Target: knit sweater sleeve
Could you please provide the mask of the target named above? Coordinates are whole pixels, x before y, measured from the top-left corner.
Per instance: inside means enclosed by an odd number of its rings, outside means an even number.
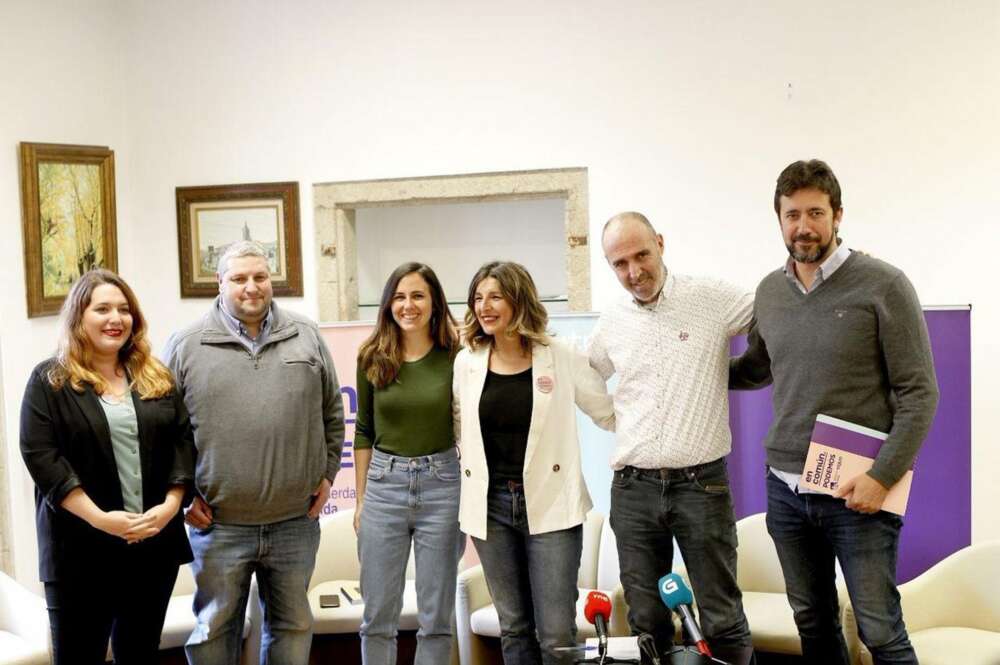
[[[927,327],[915,290],[904,274],[899,273],[891,282],[876,309],[879,328],[879,341],[884,359],[890,387],[896,404],[891,430],[881,448],[869,475],[886,487],[891,487],[910,468],[930,428],[937,406],[939,395]]]
[[[758,310],[765,301],[762,292],[769,281],[766,277],[757,290],[753,299],[748,299],[752,303],[747,340],[748,346],[744,353],[737,357],[731,358],[729,372],[729,388],[737,390],[758,389],[766,387],[772,383],[771,360],[765,341],[761,334],[757,317]]]
[[[370,382],[365,371],[359,363],[356,374],[356,381],[358,404],[355,425],[355,436],[353,446],[356,449],[372,448],[376,439],[374,409],[374,387]]]

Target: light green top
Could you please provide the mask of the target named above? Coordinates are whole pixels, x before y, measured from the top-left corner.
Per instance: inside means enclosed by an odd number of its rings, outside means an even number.
[[[125,511],[141,514],[144,510],[143,505],[141,464],[136,413],[131,392],[120,402],[107,401],[104,397],[98,397],[108,423],[113,451],[118,473]]]

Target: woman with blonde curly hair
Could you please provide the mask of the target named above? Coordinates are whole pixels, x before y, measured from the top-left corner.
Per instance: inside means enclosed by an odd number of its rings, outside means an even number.
[[[193,477],[193,441],[188,417],[168,369],[151,355],[145,321],[133,291],[116,273],[96,268],[79,277],[62,306],[57,354],[33,370],[22,401],[20,443],[22,456],[36,486],[36,522],[41,580],[44,584],[52,636],[54,665],[70,663],[103,663],[109,638],[116,664],[155,662],[166,609],[180,565],[192,559],[179,508]]]
[[[503,658],[508,665],[571,663],[574,657],[556,648],[575,644],[577,580],[582,551],[582,524],[592,505],[583,477],[576,425],[576,406],[583,410],[600,428],[613,429],[615,420],[612,400],[603,381],[582,353],[546,334],[548,317],[526,268],[514,262],[490,262],[481,267],[470,283],[463,338],[467,346],[457,356],[454,369],[454,399],[462,452],[462,481],[459,517],[462,530],[472,536],[499,617]]]

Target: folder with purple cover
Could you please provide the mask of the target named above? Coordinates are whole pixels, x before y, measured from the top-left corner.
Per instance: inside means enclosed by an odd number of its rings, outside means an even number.
[[[843,420],[821,414],[817,416],[803,472],[799,484],[800,488],[833,495],[842,483],[863,473],[870,469],[887,434]],[[914,471],[910,468],[897,483],[890,488],[882,507],[883,510],[901,515],[905,513]]]

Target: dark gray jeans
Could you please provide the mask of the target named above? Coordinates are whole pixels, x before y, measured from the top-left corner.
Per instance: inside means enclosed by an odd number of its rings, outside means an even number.
[[[734,663],[752,662],[751,636],[736,578],[736,531],[725,458],[682,469],[638,469],[630,466],[615,472],[612,482],[610,521],[616,535],[620,564],[620,576],[629,608],[628,617],[632,632],[652,634],[661,652],[670,646],[674,631],[672,620],[658,593],[657,580],[672,570],[673,538],[677,539],[697,601],[698,618],[703,632],[715,656]]]
[[[576,638],[576,603],[578,595],[577,580],[582,553],[582,526],[538,534],[530,534],[523,487],[494,485],[488,491],[487,540],[472,538],[483,567],[483,571],[499,617],[504,665],[571,665],[575,660],[574,654],[554,649],[574,645]]]
[[[895,581],[898,546],[902,521],[898,515],[882,511],[866,515],[847,509],[844,500],[824,495],[795,493],[772,473],[767,474],[768,503],[767,526],[780,559],[788,596],[800,636],[804,659],[814,665],[849,665],[848,652],[842,631],[835,580],[834,558],[839,560],[857,620],[861,639],[869,649],[876,665],[889,664],[917,665],[918,661],[905,626]]]

